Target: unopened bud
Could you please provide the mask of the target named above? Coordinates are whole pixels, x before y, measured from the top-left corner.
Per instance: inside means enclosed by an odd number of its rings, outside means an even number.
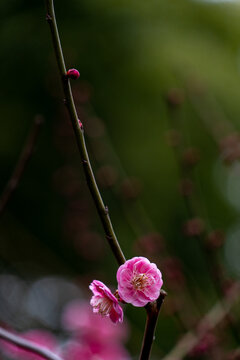
[[[78,70],[74,69],[69,69],[66,74],[68,78],[75,80],[79,78],[80,76],[80,74]]]
[[[80,119],[78,119],[78,122],[81,129],[83,129],[83,125]]]

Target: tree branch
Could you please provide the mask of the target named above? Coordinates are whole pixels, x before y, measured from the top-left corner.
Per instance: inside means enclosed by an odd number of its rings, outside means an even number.
[[[6,330],[2,328],[0,328],[0,338],[15,345],[20,347],[20,348],[24,349],[41,356],[48,360],[62,360],[60,357],[49,350],[29,340],[27,340]]]
[[[66,70],[64,58],[60,40],[55,16],[53,0],[46,0],[47,14],[46,18],[49,24],[52,37],[52,40],[60,74],[65,100],[64,98],[72,124],[81,158],[86,179],[89,188],[105,232],[105,236],[118,263],[120,265],[125,262],[125,258],[119,244],[112,225],[108,210],[103,201],[95,179],[89,158],[85,142],[83,126],[78,117],[71,89],[70,82],[66,75]]]
[[[62,49],[57,27],[54,9],[53,0],[46,0],[47,14],[46,18],[49,24],[54,48],[62,83],[64,95],[64,102],[67,107],[72,124],[80,154],[87,183],[104,229],[106,238],[119,265],[123,264],[125,262],[125,258],[119,244],[112,225],[108,210],[103,201],[95,179],[89,158],[85,142],[83,126],[78,117],[71,89],[70,82],[66,75],[66,68]],[[149,359],[151,349],[156,325],[159,312],[166,293],[162,290],[160,297],[156,302],[148,304],[146,308],[148,314],[145,334],[144,337],[140,359],[145,360]]]
[[[145,308],[147,312],[147,317],[144,336],[140,355],[139,360],[148,360],[150,357],[151,350],[154,339],[155,330],[158,318],[159,313],[162,305],[167,294],[164,290],[161,290],[159,298],[154,302],[148,303],[145,307]]]

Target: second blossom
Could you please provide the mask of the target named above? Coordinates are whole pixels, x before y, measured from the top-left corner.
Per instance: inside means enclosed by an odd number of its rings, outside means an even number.
[[[90,303],[93,307],[93,311],[94,313],[98,313],[103,316],[110,317],[110,319],[115,323],[124,321],[123,320],[123,311],[121,307],[118,303],[118,302],[117,298],[113,295],[111,291],[105,284],[100,281],[96,280],[95,280],[90,284],[89,288],[93,293]]]

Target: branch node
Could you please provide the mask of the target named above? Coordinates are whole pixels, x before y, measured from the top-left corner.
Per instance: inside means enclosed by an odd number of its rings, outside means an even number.
[[[84,128],[83,130],[83,125],[80,119],[78,119],[79,125],[80,128],[83,133]]]
[[[50,14],[47,13],[46,16],[46,21],[48,22],[52,22],[52,16],[51,18]]]

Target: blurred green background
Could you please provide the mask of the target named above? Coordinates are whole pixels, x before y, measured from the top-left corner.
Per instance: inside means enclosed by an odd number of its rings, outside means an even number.
[[[240,6],[239,2],[207,2],[185,0],[155,1],[70,0],[55,2],[57,19],[67,68],[78,68],[82,76],[72,86],[80,119],[84,125],[90,156],[104,200],[108,206],[117,236],[127,258],[142,254],[156,262],[163,273],[164,283],[169,295],[159,321],[153,355],[157,358],[171,349],[184,331],[212,306],[228,281],[238,278],[240,273],[240,224],[239,220],[240,206],[240,138],[239,134],[240,122]],[[2,0],[0,4],[1,29],[0,34],[1,53],[0,146],[1,175],[0,186],[2,192],[10,177],[37,113],[44,118],[34,152],[17,188],[0,217],[0,265],[2,274],[13,274],[28,283],[45,276],[59,276],[79,285],[86,297],[90,297],[87,285],[95,278],[117,287],[115,277],[117,264],[104,239],[104,235],[85,181],[70,122],[63,104],[63,96],[49,31],[43,1],[10,1]],[[131,355],[136,356],[139,352],[145,317],[144,311],[128,306],[126,312],[132,331],[128,345]],[[210,268],[214,261],[223,273],[219,290],[214,288],[214,272]],[[236,346],[235,339],[229,339],[225,344],[218,345],[224,354]],[[31,325],[10,318],[1,318],[21,330]],[[187,307],[190,319],[178,319],[178,305],[181,318]],[[9,311],[11,307],[6,299],[3,312]],[[217,237],[217,241],[208,241],[210,235]]]

